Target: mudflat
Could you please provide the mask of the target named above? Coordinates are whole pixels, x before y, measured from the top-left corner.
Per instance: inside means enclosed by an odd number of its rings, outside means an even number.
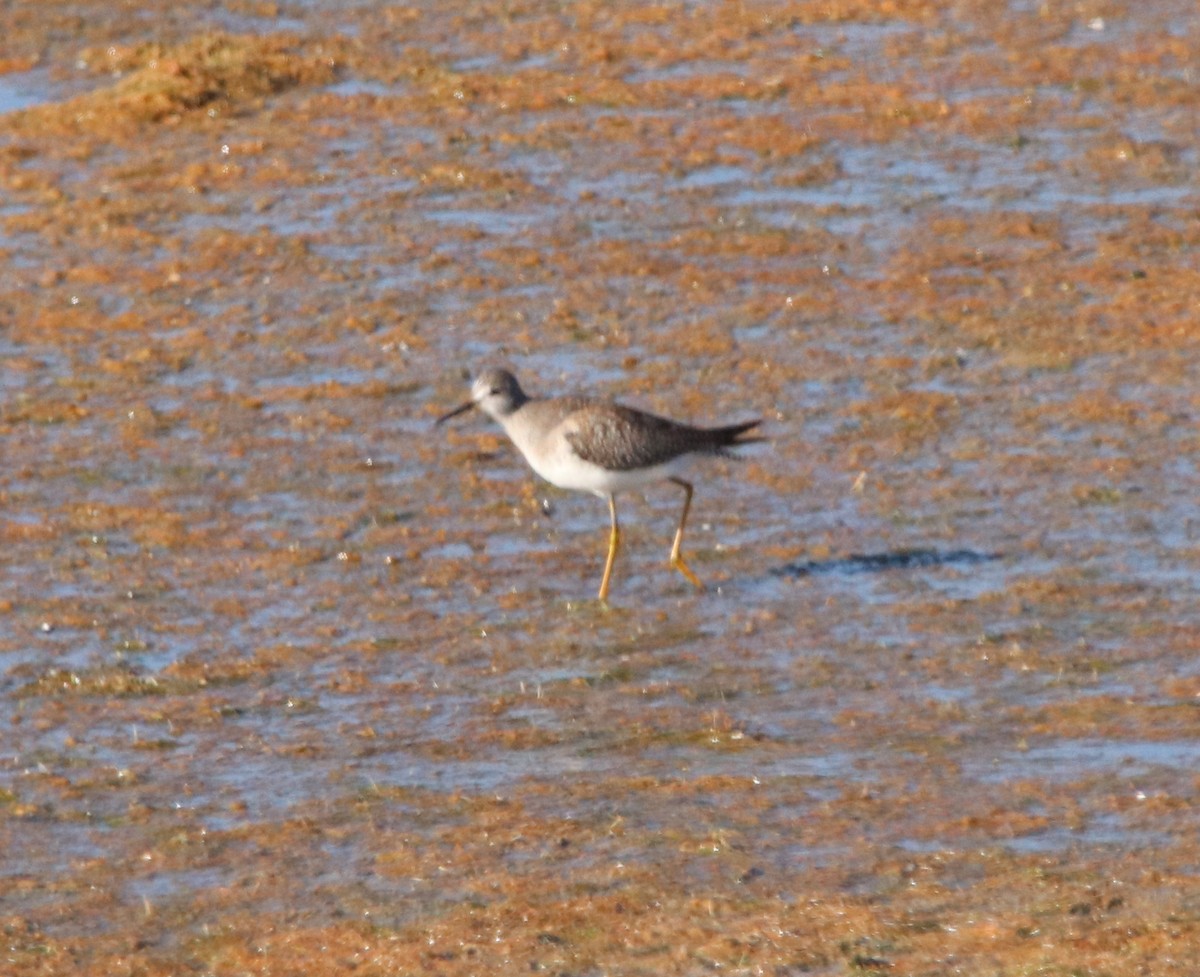
[[[1200,188],[1200,25],[1192,2],[591,3],[39,2],[0,8],[0,973],[8,975],[444,974],[1107,975],[1182,973],[1200,957]],[[482,365],[512,366],[532,393],[595,393],[701,425],[763,417],[768,443],[698,475],[687,543],[702,595],[665,564],[680,498],[672,485],[622,501],[624,543],[608,607],[594,601],[609,526],[603,502],[539,484],[498,429],[481,418],[434,430]]]

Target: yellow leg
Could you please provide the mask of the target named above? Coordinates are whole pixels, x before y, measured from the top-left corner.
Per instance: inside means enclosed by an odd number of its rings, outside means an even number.
[[[693,494],[693,486],[682,479],[671,476],[670,480],[684,489],[686,494],[683,509],[674,540],[669,560],[671,566],[676,569],[698,589],[703,590],[705,586],[687,565],[681,555],[681,547],[684,529],[689,512]]]
[[[607,559],[599,591],[598,598],[601,602],[606,602],[611,577],[620,538],[614,496],[610,494],[608,498],[611,518],[611,529]]]

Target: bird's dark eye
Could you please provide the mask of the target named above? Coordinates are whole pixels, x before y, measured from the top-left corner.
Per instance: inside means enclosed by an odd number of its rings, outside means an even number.
[[[501,392],[500,388],[492,387],[489,392],[489,395],[499,395]]]

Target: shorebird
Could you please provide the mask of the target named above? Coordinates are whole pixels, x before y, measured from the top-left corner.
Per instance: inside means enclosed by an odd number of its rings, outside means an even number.
[[[527,395],[511,372],[488,368],[472,384],[471,399],[438,419],[438,425],[477,406],[498,423],[537,475],[560,488],[588,492],[607,499],[611,518],[608,553],[597,597],[606,603],[620,537],[615,494],[667,479],[685,490],[684,503],[669,558],[669,564],[701,591],[704,585],[684,560],[680,550],[693,495],[693,484],[678,476],[693,455],[733,456],[729,449],[765,439],[747,435],[762,419],[713,428],[694,427],[609,401],[577,396],[542,398]]]

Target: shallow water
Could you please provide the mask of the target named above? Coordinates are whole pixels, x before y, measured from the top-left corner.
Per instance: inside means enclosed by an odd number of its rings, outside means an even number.
[[[455,11],[317,3],[220,5],[182,14],[145,2],[137,20],[66,2],[12,17],[13,50],[35,59],[0,74],[0,249],[4,250],[0,603],[0,818],[15,973],[65,972],[80,958],[101,972],[150,931],[146,966],[254,969],[248,907],[279,932],[353,942],[371,918],[392,941],[376,972],[501,970],[544,958],[583,973],[690,972],[647,914],[662,904],[682,934],[720,903],[725,936],[768,918],[775,934],[707,948],[705,962],[838,973],[877,957],[923,973],[968,916],[997,920],[996,973],[1049,964],[1104,912],[1071,909],[1116,877],[1150,933],[1193,932],[1200,552],[1196,491],[1198,146],[1185,5],[1158,1],[1089,15],[1011,4],[1003,24],[984,5],[885,13],[681,7],[651,15],[628,6]],[[672,486],[621,501],[623,539],[609,608],[594,602],[608,528],[604,502],[539,485],[500,433],[480,417],[433,429],[482,363],[510,363],[534,392],[590,390],[700,423],[762,415],[770,444],[700,471],[686,548],[704,595],[665,565],[680,499]],[[201,29],[248,33],[212,64],[194,48]],[[1107,973],[1167,950],[1113,939]],[[464,950],[484,916],[519,950]],[[936,878],[958,908],[929,909],[908,878]],[[206,76],[214,99],[195,108],[173,84]],[[998,893],[1028,886],[1037,926]],[[938,926],[892,932],[890,919],[929,913]],[[616,950],[596,935],[620,924],[638,952]],[[274,966],[311,968],[311,956],[275,947]],[[424,958],[439,926],[459,956]],[[1019,933],[1038,926],[1056,935],[1038,952]],[[890,949],[856,942],[865,931],[891,932]],[[1068,879],[1053,897],[1036,888],[1049,871]],[[271,58],[286,31],[288,75]],[[138,43],[165,44],[151,68]],[[964,935],[959,959],[986,961]],[[520,906],[534,922],[495,922]]]

